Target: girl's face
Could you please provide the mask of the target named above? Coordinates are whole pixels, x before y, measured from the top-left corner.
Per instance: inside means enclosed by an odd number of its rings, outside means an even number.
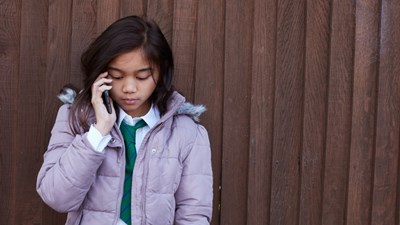
[[[120,55],[111,61],[111,62],[108,66],[108,76],[113,80],[111,84],[112,86],[110,93],[111,98],[128,114],[133,117],[137,117],[145,115],[149,110],[151,106],[150,97],[155,89],[159,77],[159,73],[157,69],[151,66],[149,62],[144,57],[142,49],[138,49]]]

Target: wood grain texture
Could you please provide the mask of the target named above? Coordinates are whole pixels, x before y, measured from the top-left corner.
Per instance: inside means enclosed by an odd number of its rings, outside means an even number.
[[[174,5],[174,1],[172,0],[147,0],[147,7],[146,11],[149,18],[154,20],[159,26],[166,38],[169,44],[172,45],[173,23]]]
[[[324,162],[322,211],[321,220],[321,224],[332,225],[345,225],[346,213],[348,166],[351,136],[350,134],[351,126],[352,100],[353,60],[354,36],[355,19],[354,17],[355,5],[350,1],[332,1],[331,17],[330,60],[329,71],[327,121],[326,142]]]
[[[252,47],[253,1],[248,1],[234,0],[226,2],[225,27],[225,49],[224,72],[223,129],[230,132],[223,132],[223,139],[222,172],[221,209],[221,219],[220,224],[232,225],[237,224],[237,225],[246,224],[247,216],[247,182],[249,153],[248,149],[249,145],[250,117],[249,111],[250,107],[251,87],[251,69]]]
[[[0,150],[0,191],[1,195],[0,214],[0,224],[14,224],[16,212],[15,208],[16,204],[15,198],[16,192],[14,184],[18,178],[15,175],[15,161],[17,146],[17,141],[15,135],[18,130],[15,124],[17,120],[17,114],[19,107],[19,103],[16,97],[18,92],[19,72],[20,36],[21,34],[20,29],[21,1],[8,0],[0,2],[0,79],[0,109],[1,113],[0,122],[3,126],[0,130],[1,145]]]
[[[71,60],[70,56],[71,44],[71,34],[72,30],[71,25],[72,0],[57,0],[49,2],[49,8],[47,54],[47,62],[45,82],[44,106],[42,110],[42,114],[46,115],[45,122],[45,144],[38,154],[43,155],[47,147],[47,143],[50,137],[50,130],[52,129],[58,109],[61,103],[56,96],[63,85],[69,83],[69,81],[71,70]],[[66,214],[60,214],[42,203],[43,207],[42,212],[42,224],[45,225],[64,224],[66,220]]]
[[[135,15],[142,16],[146,15],[147,7],[147,0],[120,0],[120,16],[121,18],[126,16]]]
[[[354,67],[353,98],[353,104],[350,157],[349,172],[349,183],[347,209],[347,219],[346,223],[349,225],[364,225],[370,223],[370,213],[372,205],[373,162],[373,158],[375,146],[376,118],[377,80],[379,64],[378,60],[379,52],[379,26],[380,6],[378,1],[368,0],[366,1],[357,1],[356,12],[355,44]]]
[[[18,102],[23,105],[27,110],[19,110],[16,113],[17,118],[14,125],[19,129],[13,134],[16,139],[15,149],[11,150],[15,152],[15,157],[13,161],[15,168],[13,175],[20,179],[15,179],[13,183],[15,190],[13,198],[15,202],[15,217],[12,224],[39,224],[42,219],[41,206],[41,200],[38,196],[34,187],[36,180],[37,173],[42,163],[42,156],[43,148],[46,144],[44,127],[45,115],[43,112],[44,102],[37,99],[44,99],[44,96],[47,52],[48,16],[48,0],[39,0],[37,1],[22,1],[21,10],[21,28],[19,64],[19,76],[23,78],[18,80],[16,97]]]
[[[196,35],[198,0],[189,0],[185,1],[174,1],[173,28],[173,37],[172,44],[174,56],[175,71],[174,84],[177,89],[184,94],[185,97],[190,101],[192,101],[194,97],[196,69],[195,65],[196,51]]]
[[[252,59],[252,77],[250,123],[249,167],[248,177],[247,210],[247,219],[246,224],[269,224],[270,215],[271,187],[271,162],[273,146],[273,129],[274,107],[274,83],[276,75],[275,72],[276,37],[277,31],[276,23],[277,15],[277,6],[275,1],[254,0],[253,34]]]
[[[330,18],[329,14],[331,10],[329,2],[324,0],[308,0],[307,3],[306,35],[305,64],[304,99],[303,137],[302,147],[301,170],[301,178],[299,216],[299,224],[304,225],[319,225],[322,206],[322,192],[323,158],[325,149],[327,110],[327,95],[329,75],[329,64]]]
[[[196,63],[195,67],[196,69],[194,97],[194,102],[203,104],[208,108],[201,121],[207,129],[211,144],[212,157],[214,198],[212,225],[220,224],[220,200],[222,148],[223,106],[221,103],[223,102],[224,54],[224,0],[202,0],[198,2],[196,42]]]
[[[71,60],[71,66],[70,83],[78,87],[83,88],[83,79],[84,77],[81,71],[81,56],[83,52],[87,49],[89,45],[94,39],[97,35],[97,27],[96,23],[97,13],[96,15],[97,6],[96,2],[90,1],[73,1],[72,10],[72,23],[71,46],[70,54]]]
[[[71,71],[71,60],[70,56],[71,46],[72,20],[71,22],[72,0],[54,0],[49,2],[48,17],[48,28],[46,76],[44,103],[45,105],[43,113],[47,114],[45,129],[47,132],[52,128],[57,111],[61,102],[55,97],[63,86],[69,82]],[[50,137],[50,133],[46,133],[47,139]],[[46,149],[42,149],[43,153]]]
[[[300,172],[300,166],[302,146],[302,127],[304,92],[303,88],[304,84],[304,74],[305,70],[304,63],[305,37],[305,13],[306,1],[302,0],[291,1],[285,0],[279,0],[277,7],[277,29],[276,62],[275,94],[274,105],[274,131],[272,165],[271,207],[270,224],[279,225],[292,225],[297,224],[299,210]]]
[[[102,33],[105,29],[115,21],[120,18],[120,0],[97,0],[97,9],[96,13],[97,19],[96,17],[97,36]]]
[[[382,1],[382,7],[380,25],[379,73],[377,107],[376,135],[375,154],[374,158],[375,162],[374,167],[373,192],[371,219],[371,224],[376,225],[383,225],[398,224],[396,208],[399,200],[398,191],[399,156],[400,116],[400,76],[400,59],[399,55],[400,51],[400,30],[395,29],[395,24],[400,18],[400,4],[388,1]]]

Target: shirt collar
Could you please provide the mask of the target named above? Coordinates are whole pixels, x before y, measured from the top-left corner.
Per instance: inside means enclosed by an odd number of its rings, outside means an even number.
[[[118,125],[119,128],[123,120],[124,121],[130,125],[134,125],[141,119],[143,119],[150,128],[153,128],[160,119],[160,113],[157,107],[153,104],[152,105],[150,109],[144,116],[140,117],[132,117],[125,112],[120,106],[119,110]]]

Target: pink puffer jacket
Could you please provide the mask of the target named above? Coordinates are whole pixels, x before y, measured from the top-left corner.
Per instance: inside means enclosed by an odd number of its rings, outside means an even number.
[[[167,113],[163,115],[158,124],[148,132],[141,145],[134,168],[132,192],[132,224],[137,225],[150,224],[154,225],[181,224],[210,224],[212,209],[212,177],[210,145],[206,129],[194,121],[203,111],[196,106],[186,103],[184,97],[175,92],[171,97]],[[44,156],[44,162],[39,172],[37,182],[37,190],[42,199],[51,207],[60,212],[68,212],[67,225],[115,225],[119,217],[120,203],[122,196],[125,163],[123,138],[116,124],[111,132],[112,139],[103,153],[99,153],[92,149],[85,134],[73,136],[68,123],[69,105],[60,107],[52,133],[48,148]],[[95,122],[93,117],[89,123]]]

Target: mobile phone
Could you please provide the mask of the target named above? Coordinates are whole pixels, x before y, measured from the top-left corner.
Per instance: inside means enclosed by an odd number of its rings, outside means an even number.
[[[109,95],[109,91],[107,90],[105,90],[102,94],[102,96],[103,102],[106,108],[108,113],[111,114],[112,112],[111,104]]]

